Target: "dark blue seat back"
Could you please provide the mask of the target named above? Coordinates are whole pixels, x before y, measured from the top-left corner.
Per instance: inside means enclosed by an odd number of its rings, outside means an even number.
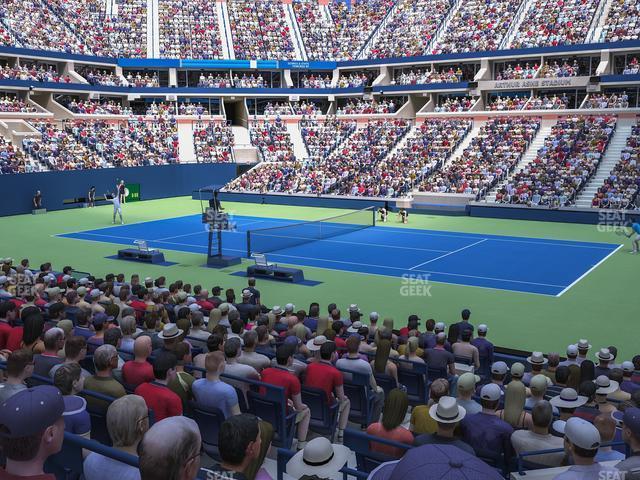
[[[345,395],[350,399],[351,405],[349,417],[350,421],[358,423],[364,428],[369,426],[373,402],[370,393],[370,386],[369,379],[366,375],[350,372],[345,370],[341,370],[344,380],[343,387]]]
[[[87,401],[87,412],[89,413],[91,421],[91,439],[99,442],[105,445],[111,446],[112,442],[107,429],[106,416],[106,412],[109,404],[113,402],[115,398],[104,395],[100,393],[87,390],[83,390],[80,394],[88,400],[92,398],[93,399],[102,400],[102,405],[92,405],[92,402]],[[107,404],[107,408],[103,407]]]
[[[220,461],[219,451],[218,447],[219,443],[218,438],[220,428],[225,419],[223,412],[217,408],[205,408],[200,406],[195,402],[190,402],[190,406],[193,418],[198,425],[201,433],[202,440],[206,453],[216,461]]]
[[[427,372],[427,368],[426,364],[405,360],[398,360],[398,381],[406,387],[408,397],[411,405],[415,405],[426,404],[428,400],[428,391],[426,378]]]
[[[379,386],[382,388],[386,396],[388,396],[390,391],[397,387],[395,379],[389,375],[376,373],[374,376],[377,384]]]
[[[447,379],[448,377],[448,373],[446,369],[442,368],[435,368],[427,367],[427,377],[429,381],[430,382],[431,382],[437,379],[442,378]]]
[[[262,383],[260,392],[250,390],[247,395],[249,413],[252,413],[273,426],[274,432],[272,442],[274,446],[287,448],[291,448],[294,433],[296,413],[294,412],[289,413],[286,399],[284,395],[284,388]]]
[[[371,451],[370,444],[372,442],[384,445],[400,448],[404,450],[409,450],[413,446],[369,435],[363,432],[350,429],[344,430],[344,437],[343,444],[352,450],[356,455],[358,471],[369,473],[376,468],[382,463],[390,461],[397,459],[381,453]]]
[[[307,386],[303,386],[301,392],[302,402],[308,406],[311,413],[310,428],[314,432],[329,436],[331,441],[333,441],[337,425],[338,417],[338,412],[339,406],[337,402],[332,405],[329,404],[324,390]]]

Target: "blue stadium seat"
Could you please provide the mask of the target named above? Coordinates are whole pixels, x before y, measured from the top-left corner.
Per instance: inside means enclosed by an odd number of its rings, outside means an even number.
[[[432,368],[427,366],[427,377],[429,381],[430,382],[431,382],[437,379],[442,378],[447,379],[448,377],[448,373],[446,368]]]
[[[219,409],[215,408],[205,408],[200,406],[195,402],[190,402],[190,408],[194,419],[199,427],[205,452],[212,458],[217,461],[221,461],[218,446],[218,436],[220,428],[225,419],[223,412]]]
[[[351,400],[351,407],[349,417],[350,421],[358,423],[365,429],[370,423],[374,399],[370,392],[370,381],[367,375],[355,373],[340,369],[343,374],[344,380],[343,386],[345,395]]]
[[[339,404],[335,401],[333,405],[329,405],[324,390],[307,386],[302,386],[301,394],[302,398],[302,402],[308,406],[311,412],[310,429],[315,432],[329,437],[332,442],[333,442],[337,427],[339,408]]]
[[[383,389],[385,396],[388,395],[391,390],[397,388],[397,384],[394,378],[389,375],[383,374],[376,374],[374,375],[377,385]]]
[[[254,391],[248,391],[248,404],[249,412],[269,423],[274,427],[274,433],[272,442],[274,446],[287,448],[291,448],[294,436],[296,413],[288,411],[287,401],[284,396],[284,388],[259,382],[265,390],[264,395]]]
[[[426,404],[428,400],[428,387],[426,379],[427,375],[427,364],[404,360],[397,359],[398,368],[398,382],[406,387],[410,405],[415,405]]]
[[[91,407],[90,402],[87,402],[87,410],[91,419],[91,439],[99,442],[105,445],[111,446],[112,442],[107,430],[106,417],[106,409]],[[89,397],[111,403],[116,399],[114,398],[94,391],[84,390],[79,394],[85,398]]]
[[[366,433],[350,429],[346,429],[344,432],[343,444],[352,450],[356,454],[357,464],[357,470],[368,474],[382,463],[389,461],[397,460],[398,459],[387,455],[376,452],[372,452],[370,448],[370,443],[373,442],[406,450],[413,448],[411,445],[401,443],[366,434]]]

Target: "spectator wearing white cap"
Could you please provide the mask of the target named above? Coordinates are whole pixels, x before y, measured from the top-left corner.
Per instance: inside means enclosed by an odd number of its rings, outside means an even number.
[[[488,327],[484,324],[480,324],[477,329],[477,336],[470,343],[478,349],[481,364],[489,366],[493,364],[494,358],[494,344],[485,338],[488,332]],[[481,375],[488,375],[489,373],[488,368],[486,372],[480,372]]]
[[[461,423],[462,439],[471,446],[473,447],[476,452],[484,451],[488,451],[494,454],[504,454],[508,456],[511,449],[511,436],[513,432],[513,427],[496,416],[496,411],[500,403],[502,395],[502,391],[498,385],[490,383],[482,387],[480,394],[481,399],[482,411],[477,414],[468,416],[463,419]]]
[[[600,435],[596,427],[583,419],[574,417],[569,419],[566,423],[564,432],[565,436],[564,446],[566,453],[572,456],[574,465],[564,472],[554,477],[554,480],[593,480],[605,478],[614,478],[618,471],[617,469],[605,466],[594,461],[601,443]]]
[[[534,451],[563,448],[564,441],[562,437],[552,435],[549,431],[553,418],[553,413],[551,404],[545,400],[541,400],[534,405],[531,412],[532,418],[532,423],[529,430],[524,429],[515,431],[511,437],[511,442],[515,452],[518,454],[528,451]],[[527,457],[527,461],[532,462],[550,467],[557,467],[561,465],[564,458],[564,453],[550,453],[546,454]]]
[[[640,409],[633,407],[625,409],[622,420],[623,422],[622,433],[622,437],[624,441],[628,446],[631,453],[629,457],[616,465],[619,470],[626,473],[626,477],[635,480],[639,478],[638,473],[640,470]]]
[[[633,382],[632,379],[635,370],[633,362],[628,361],[624,361],[621,366],[623,373],[623,380],[620,385],[620,389],[630,394],[632,394],[640,389],[640,384]]]
[[[504,361],[494,362],[491,366],[491,375],[489,384],[494,384],[498,386],[502,392],[505,389],[504,381],[509,370],[507,365]],[[477,394],[479,395],[482,388],[482,384],[477,390]]]
[[[560,362],[559,366],[579,365],[577,358],[578,354],[578,350],[577,346],[572,344],[568,346],[566,351],[567,359],[561,362]]]
[[[0,278],[0,298],[11,298],[14,296],[8,291],[9,279],[6,275],[5,275],[1,275]]]
[[[458,404],[466,410],[467,415],[472,415],[480,412],[482,409],[481,405],[472,398],[475,392],[476,384],[480,381],[480,377],[470,372],[465,372],[458,378],[457,387],[457,398]]]

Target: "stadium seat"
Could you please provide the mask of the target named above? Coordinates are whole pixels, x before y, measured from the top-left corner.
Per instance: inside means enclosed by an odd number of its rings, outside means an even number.
[[[370,385],[369,378],[365,375],[351,372],[339,369],[343,373],[344,381],[343,387],[345,394],[351,401],[351,407],[349,416],[349,420],[360,424],[364,429],[369,425],[371,417],[373,405],[373,398],[370,392]]]
[[[218,433],[224,420],[224,415],[222,411],[216,408],[206,408],[201,407],[195,402],[190,402],[190,408],[193,418],[199,427],[205,452],[216,461],[220,461],[218,446]]]
[[[428,402],[427,369],[427,364],[397,359],[398,368],[398,382],[406,387],[410,405],[416,405],[425,404]]]
[[[332,442],[336,432],[338,417],[339,404],[335,401],[333,405],[329,405],[324,390],[306,386],[302,386],[301,392],[302,402],[308,406],[311,412],[310,429],[315,432],[329,437]]]
[[[358,471],[362,472],[369,473],[382,463],[389,461],[396,460],[396,458],[372,451],[370,446],[372,442],[407,450],[413,446],[370,435],[365,433],[350,429],[345,429],[343,444],[351,449],[356,455]]]

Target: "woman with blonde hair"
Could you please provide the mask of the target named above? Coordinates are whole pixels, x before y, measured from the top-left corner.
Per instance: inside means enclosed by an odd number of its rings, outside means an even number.
[[[425,363],[423,359],[418,353],[419,347],[419,341],[418,337],[413,336],[408,338],[407,343],[404,349],[404,354],[399,357],[400,360],[408,360],[414,362],[421,363]],[[402,364],[399,365],[402,367]]]
[[[531,415],[524,410],[526,399],[526,386],[519,380],[513,380],[505,387],[505,401],[503,410],[496,411],[496,416],[510,424],[515,429],[522,429],[529,428],[532,424]]]
[[[221,311],[219,308],[215,308],[210,311],[208,324],[207,327],[208,331],[212,333],[214,329],[218,324],[221,319]]]
[[[398,385],[398,373],[396,364],[390,361],[389,358],[391,350],[391,342],[386,339],[382,339],[378,343],[374,359],[371,361],[371,365],[375,374],[385,374],[393,378],[397,387]]]
[[[109,405],[106,416],[107,430],[115,448],[131,455],[137,456],[137,446],[149,428],[149,418],[147,406],[143,398],[137,395],[127,395],[116,400]],[[97,453],[90,453],[84,461],[84,475],[87,480],[132,480],[141,478],[138,469]]]

